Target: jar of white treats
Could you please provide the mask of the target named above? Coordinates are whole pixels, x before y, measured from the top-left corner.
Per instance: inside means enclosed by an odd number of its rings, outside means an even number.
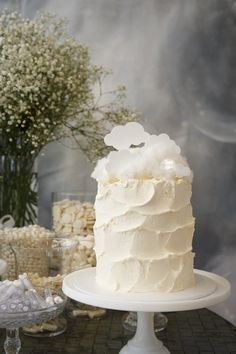
[[[5,275],[7,279],[16,279],[19,274],[31,272],[36,273],[40,276],[48,276],[49,272],[49,253],[54,235],[54,233],[38,225],[30,225],[30,226],[10,228],[5,228],[4,230],[0,230],[0,258],[4,259],[7,263],[7,270]]]
[[[95,193],[80,192],[76,193],[60,192],[54,192],[52,198],[53,202],[52,207],[53,229],[58,238],[67,238],[77,242],[77,246],[73,249],[70,266],[72,271],[86,267],[96,266],[96,261],[94,249],[94,241],[93,228],[95,221],[94,201],[95,197]],[[61,248],[61,257],[62,255],[61,265],[67,263],[63,259],[63,255],[66,251],[65,240],[64,243],[64,247]]]
[[[93,228],[95,221],[95,214],[93,205],[95,196],[94,193],[80,192],[82,193],[54,192],[52,197],[53,201],[52,207],[53,229],[59,238],[61,235],[71,237],[81,235],[85,235],[93,233]]]

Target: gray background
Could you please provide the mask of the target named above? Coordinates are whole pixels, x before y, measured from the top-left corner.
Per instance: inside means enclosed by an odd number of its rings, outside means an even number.
[[[126,84],[128,91],[128,102],[145,115],[144,124],[147,131],[155,133],[166,132],[180,144],[194,172],[193,195],[192,201],[196,220],[196,230],[194,240],[194,249],[196,253],[196,268],[211,270],[224,276],[232,282],[232,292],[236,295],[236,210],[236,190],[235,186],[236,174],[236,72],[236,2],[229,0],[97,0],[52,0],[4,1],[0,0],[0,7],[14,7],[20,9],[26,16],[33,17],[37,10],[47,10],[69,18],[69,32],[76,36],[79,41],[84,42],[90,47],[92,56],[94,62],[111,68],[115,73],[106,85]],[[45,155],[39,158],[38,164],[40,201],[39,210],[39,220],[42,225],[50,226],[51,214],[51,192],[56,191],[96,191],[95,183],[89,177],[92,168],[80,152],[67,150],[62,145],[55,143],[48,146],[45,150]],[[226,303],[213,308],[236,325],[236,301],[234,295]]]

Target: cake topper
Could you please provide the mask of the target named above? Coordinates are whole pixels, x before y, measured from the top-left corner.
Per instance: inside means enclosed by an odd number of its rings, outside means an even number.
[[[135,145],[137,146],[143,143],[147,142],[150,136],[144,129],[142,125],[136,122],[130,122],[125,125],[119,126],[114,127],[110,133],[105,136],[104,140],[105,144],[109,146],[113,146],[116,150],[124,150],[129,149],[131,145]]]
[[[112,130],[104,139],[105,144],[115,148],[105,157],[98,161],[97,165],[92,173],[92,177],[99,181],[109,181],[122,180],[126,181],[128,178],[137,179],[158,178],[156,179],[167,178],[172,179],[177,177],[180,178],[184,177],[192,180],[192,173],[185,158],[181,154],[181,148],[166,134],[160,134],[158,135],[146,133],[142,125],[136,122],[130,122],[123,126],[115,126]]]

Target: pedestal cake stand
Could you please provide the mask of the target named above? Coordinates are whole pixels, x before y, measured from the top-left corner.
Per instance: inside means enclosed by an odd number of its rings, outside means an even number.
[[[154,312],[161,312],[180,311],[197,309],[207,307],[224,301],[230,294],[230,285],[227,280],[215,274],[199,270],[194,270],[196,283],[194,287],[173,293],[122,293],[105,290],[97,285],[95,279],[96,268],[88,268],[71,273],[64,278],[62,290],[69,297],[73,299],[87,304],[116,310],[135,311],[138,313],[138,322],[136,334],[121,350],[119,354],[165,354],[170,353],[163,343],[156,338],[154,331],[153,320]]]

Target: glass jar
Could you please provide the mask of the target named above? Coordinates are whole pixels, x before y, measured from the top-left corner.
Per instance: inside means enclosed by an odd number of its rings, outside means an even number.
[[[53,275],[58,274],[65,275],[63,274],[68,274],[73,271],[73,263],[78,244],[78,241],[74,239],[63,238],[61,237],[62,238],[57,238],[53,239],[52,246],[50,254],[50,270],[52,274]]]
[[[54,233],[38,225],[31,225],[21,228],[5,228],[4,230],[0,230],[0,258],[4,259],[8,264],[6,275],[9,279],[16,279],[20,273],[38,273],[39,276],[47,276],[49,273],[49,262],[48,253],[50,249],[54,235]]]
[[[5,273],[7,268],[7,265],[6,261],[5,261],[2,259],[0,259],[0,281],[1,279],[1,278],[4,274]]]
[[[37,273],[41,277],[49,275],[49,248],[43,247],[45,248],[37,247],[32,248],[28,247],[18,246],[6,243],[1,246],[1,256],[7,263],[7,269],[4,274],[4,278],[12,280],[17,279],[20,274],[27,273]]]
[[[93,233],[93,228],[95,221],[95,213],[93,205],[95,198],[95,193],[80,192],[76,193],[60,192],[54,192],[52,196],[52,207],[53,229],[58,237],[62,237],[85,236]]]

